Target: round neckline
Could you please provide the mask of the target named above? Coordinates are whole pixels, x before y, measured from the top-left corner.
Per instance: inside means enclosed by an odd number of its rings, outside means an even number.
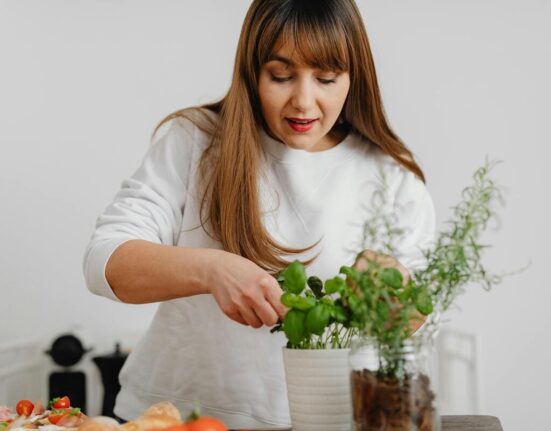
[[[292,148],[280,141],[276,140],[269,135],[262,127],[260,133],[260,137],[263,147],[268,155],[279,162],[287,164],[312,163],[312,162],[319,163],[326,161],[338,161],[352,153],[353,149],[357,146],[359,141],[357,133],[352,128],[341,142],[328,149],[314,152],[310,152],[305,150]]]

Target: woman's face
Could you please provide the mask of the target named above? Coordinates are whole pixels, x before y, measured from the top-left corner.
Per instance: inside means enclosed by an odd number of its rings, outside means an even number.
[[[287,47],[283,45],[261,69],[258,89],[262,111],[266,122],[272,134],[289,147],[309,151],[320,151],[330,148],[340,142],[344,138],[331,130],[338,118],[346,99],[350,85],[350,78],[347,72],[338,73],[330,71],[319,70],[303,64],[299,59],[292,57],[291,52]]]

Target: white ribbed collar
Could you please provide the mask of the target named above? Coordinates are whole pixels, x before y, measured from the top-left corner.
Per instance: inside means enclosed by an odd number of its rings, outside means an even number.
[[[351,130],[345,138],[341,142],[327,150],[312,152],[296,149],[289,147],[282,142],[274,139],[267,134],[265,130],[261,127],[260,134],[261,142],[266,153],[277,161],[287,164],[315,163],[336,162],[348,157],[353,154],[354,149],[360,145],[361,137],[356,131]]]

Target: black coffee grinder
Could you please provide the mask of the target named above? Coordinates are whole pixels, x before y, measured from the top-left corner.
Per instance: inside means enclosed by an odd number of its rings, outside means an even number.
[[[97,366],[99,368],[104,388],[104,394],[102,406],[102,415],[105,416],[114,417],[114,408],[116,397],[121,387],[118,378],[119,373],[128,355],[127,353],[121,351],[119,343],[116,343],[114,352],[105,355],[92,357],[92,359]]]
[[[64,334],[55,339],[50,349],[44,353],[51,356],[52,360],[58,365],[63,367],[63,371],[56,371],[51,373],[49,377],[49,400],[56,397],[69,396],[72,405],[79,407],[84,413],[86,410],[86,377],[84,372],[74,370],[71,368],[79,362],[85,354],[91,350],[84,348],[80,340],[74,334]]]

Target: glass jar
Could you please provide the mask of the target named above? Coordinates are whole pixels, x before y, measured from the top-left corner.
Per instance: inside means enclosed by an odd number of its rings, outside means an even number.
[[[436,352],[431,338],[423,337],[409,339],[396,349],[380,345],[374,338],[361,336],[353,342],[349,355],[354,431],[441,431],[436,393],[437,383],[437,371]]]

